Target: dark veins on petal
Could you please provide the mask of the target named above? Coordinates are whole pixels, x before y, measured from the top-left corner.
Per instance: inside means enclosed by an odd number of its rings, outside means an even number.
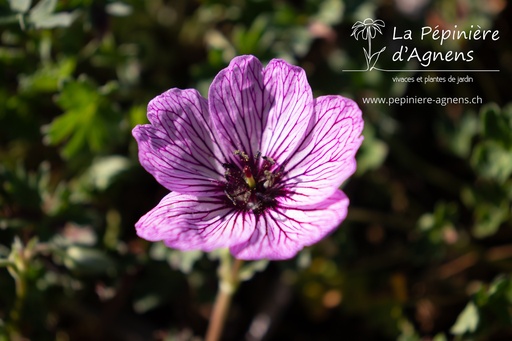
[[[241,169],[233,163],[224,163],[225,173],[225,186],[224,191],[228,204],[233,205],[238,209],[242,211],[251,211],[255,214],[260,214],[268,209],[275,208],[277,204],[276,198],[286,195],[286,191],[280,182],[282,175],[282,167],[278,165],[272,158],[264,156],[262,158],[259,151],[252,160],[244,151],[237,150],[233,153],[240,159]]]

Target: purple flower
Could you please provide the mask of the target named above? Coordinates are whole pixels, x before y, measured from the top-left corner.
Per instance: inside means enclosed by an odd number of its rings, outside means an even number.
[[[139,145],[139,159],[144,168],[155,177],[157,181],[171,191],[159,204],[135,224],[139,237],[152,241],[164,241],[167,246],[183,250],[199,249],[205,251],[221,248],[229,248],[232,254],[239,259],[286,259],[292,257],[305,246],[313,245],[336,228],[346,216],[349,199],[338,188],[356,169],[355,154],[362,141],[363,122],[359,108],[352,100],[339,96],[324,96],[314,99],[303,69],[289,64],[282,60],[274,59],[264,68],[255,56],[246,55],[234,58],[228,67],[216,76],[209,90],[209,100],[204,99],[196,90],[171,89],[152,100],[147,107],[150,124],[134,127],[133,134]]]

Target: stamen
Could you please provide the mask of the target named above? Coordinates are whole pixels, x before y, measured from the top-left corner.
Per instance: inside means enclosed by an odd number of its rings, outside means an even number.
[[[264,156],[263,155],[263,160],[267,161],[267,162],[271,164],[269,165],[274,165],[275,163],[274,159],[270,157]]]
[[[245,166],[244,169],[243,169],[246,182],[250,189],[252,189],[256,188],[256,182],[253,176],[249,166]]]
[[[239,150],[235,150],[234,154],[239,157],[242,162],[248,162],[249,160],[249,156],[244,152]]]
[[[269,208],[275,207],[278,203],[275,198],[283,196],[287,193],[279,186],[279,182],[282,176],[282,166],[277,164],[271,157],[261,155],[261,152],[257,151],[253,161],[248,154],[241,150],[236,150],[232,153],[239,160],[238,165],[231,163],[226,163],[222,164],[225,170],[224,174],[225,180],[225,187],[224,191],[228,204],[232,204],[238,209],[245,211],[251,211],[255,214],[261,214]]]
[[[265,169],[264,174],[266,180],[263,184],[264,188],[269,188],[273,186],[275,181],[276,177],[273,173]]]

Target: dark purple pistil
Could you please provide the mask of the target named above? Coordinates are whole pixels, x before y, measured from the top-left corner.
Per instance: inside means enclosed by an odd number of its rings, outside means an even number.
[[[251,211],[256,214],[262,213],[267,209],[275,207],[277,204],[276,198],[285,195],[285,191],[280,184],[282,173],[281,167],[277,165],[273,159],[263,156],[261,162],[259,152],[254,160],[250,159],[246,153],[241,151],[235,151],[235,155],[240,158],[241,167],[232,163],[227,163],[223,164],[225,171],[225,187],[224,192],[229,202],[242,211]]]

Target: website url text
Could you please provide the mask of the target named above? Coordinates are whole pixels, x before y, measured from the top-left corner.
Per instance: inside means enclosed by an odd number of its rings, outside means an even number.
[[[470,97],[439,97],[435,98],[431,97],[405,96],[403,97],[363,97],[361,101],[365,104],[382,104],[390,106],[393,105],[400,105],[400,106],[408,104],[434,104],[444,106],[451,104],[462,104],[466,105],[473,104],[482,104],[483,100],[480,96]]]

